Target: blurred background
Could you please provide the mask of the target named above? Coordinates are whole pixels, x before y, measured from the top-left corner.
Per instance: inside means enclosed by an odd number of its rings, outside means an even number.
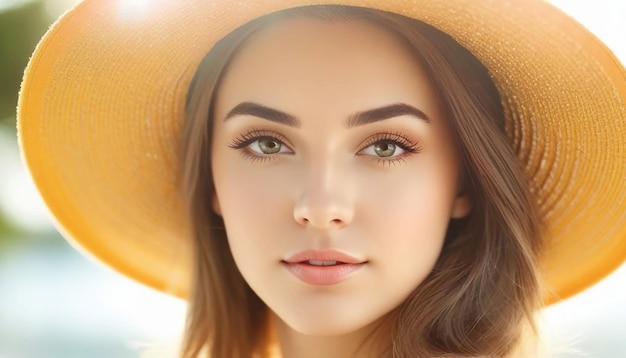
[[[0,0],[0,358],[141,357],[146,356],[175,357],[175,345],[182,331],[185,312],[184,302],[144,287],[83,256],[62,239],[52,226],[46,210],[20,161],[16,142],[15,109],[23,70],[37,42],[56,17],[78,0]],[[626,358],[626,264],[623,267],[588,291],[545,309],[543,320],[546,340],[553,349],[555,358],[591,357],[596,358]],[[556,0],[552,2],[585,25],[608,45],[622,61],[626,63],[626,0]],[[150,0],[118,0],[140,5]]]

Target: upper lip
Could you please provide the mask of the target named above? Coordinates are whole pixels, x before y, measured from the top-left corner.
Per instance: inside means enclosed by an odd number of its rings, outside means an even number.
[[[360,259],[344,253],[338,251],[332,250],[307,250],[295,254],[287,258],[283,259],[284,262],[291,263],[296,263],[308,261],[312,260],[319,261],[335,261],[350,264],[358,264],[367,262],[367,260]]]

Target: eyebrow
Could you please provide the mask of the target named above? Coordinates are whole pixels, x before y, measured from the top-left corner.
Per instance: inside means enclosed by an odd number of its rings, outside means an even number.
[[[299,120],[295,116],[279,110],[268,107],[252,102],[242,102],[235,106],[226,116],[224,120],[225,121],[235,116],[242,115],[248,115],[261,118],[296,128],[299,128],[301,124]]]
[[[396,103],[390,105],[360,112],[354,114],[349,117],[345,124],[346,128],[351,128],[384,120],[405,115],[413,116],[426,122],[426,123],[430,123],[429,117],[421,110],[413,106],[403,103]]]
[[[356,113],[349,116],[344,126],[348,129],[404,115],[409,115],[418,118],[429,124],[430,119],[423,111],[413,106],[403,103],[397,103]],[[300,120],[294,115],[275,109],[252,102],[242,102],[235,106],[225,117],[224,122],[238,115],[248,115],[261,118],[292,127],[297,128],[301,126]]]

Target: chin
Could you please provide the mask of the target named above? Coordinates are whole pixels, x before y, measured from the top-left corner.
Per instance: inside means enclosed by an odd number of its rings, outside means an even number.
[[[288,315],[278,316],[281,321],[292,330],[300,334],[307,336],[315,336],[322,337],[347,335],[366,328],[381,317],[369,316],[367,310],[354,310],[346,309],[341,312],[326,310],[322,311],[312,309],[305,313],[300,312]]]
[[[348,324],[344,322],[338,324],[334,322],[297,322],[294,325],[288,324],[293,330],[303,335],[310,336],[326,337],[329,336],[340,336],[349,334],[363,328],[363,326],[354,324]]]

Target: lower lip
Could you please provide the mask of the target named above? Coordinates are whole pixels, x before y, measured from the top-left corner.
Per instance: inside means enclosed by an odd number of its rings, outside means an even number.
[[[344,264],[328,266],[316,266],[303,263],[289,263],[283,262],[289,271],[299,279],[304,282],[313,285],[325,286],[338,284],[347,279],[354,273],[365,265],[365,263],[355,264]]]

